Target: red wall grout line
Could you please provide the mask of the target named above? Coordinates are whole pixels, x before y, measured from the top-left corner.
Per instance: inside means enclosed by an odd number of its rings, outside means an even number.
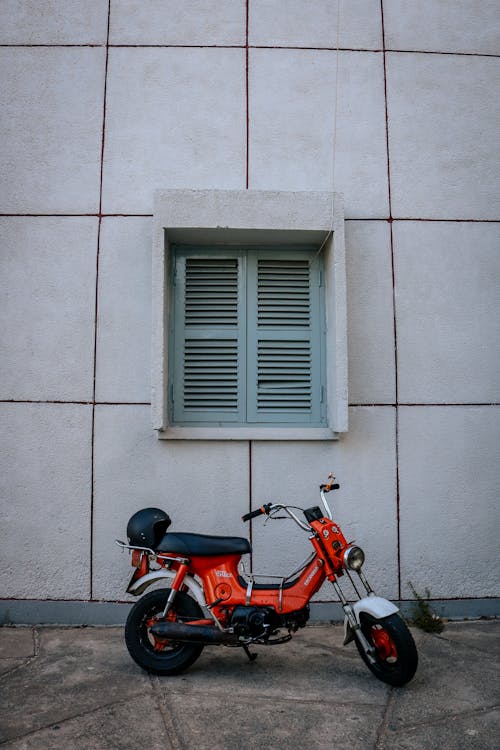
[[[374,49],[358,47],[339,47],[338,51],[343,52],[386,53],[386,52],[402,54],[435,55],[477,57],[498,58],[500,55],[492,53],[475,53],[463,52],[441,51],[413,50],[399,49],[388,49],[384,48],[380,49]],[[251,49],[274,50],[311,51],[337,52],[336,47],[324,47],[281,45],[249,45]]]
[[[389,217],[346,217],[345,222],[381,222],[411,222],[434,223],[480,223],[478,224],[490,223],[495,224],[500,223],[500,219],[494,219],[448,218],[398,217],[393,216]]]
[[[249,43],[248,45],[249,37],[249,0],[246,0],[245,33],[245,38],[246,42],[245,47],[245,86],[246,108],[246,188],[248,191],[249,185]]]
[[[74,213],[70,214],[62,213],[57,214],[41,213],[0,213],[0,218],[88,218],[135,218],[152,218],[154,214],[139,214],[117,213],[97,213]]]
[[[399,406],[408,407],[479,407],[493,407],[500,406],[500,402],[452,402],[440,403],[436,402],[432,403],[419,403],[399,402]]]
[[[245,186],[247,191],[249,188],[249,128],[250,124],[249,113],[249,0],[246,0],[245,5],[245,95],[246,117],[246,123]],[[252,509],[253,499],[253,489],[252,444],[252,440],[248,440],[248,445],[248,503],[249,513]],[[249,539],[251,547],[250,558],[250,572],[253,572],[253,521],[249,520]]]
[[[385,52],[407,54],[432,55],[475,57],[498,58],[500,55],[493,53],[483,53],[467,52],[451,51],[429,50],[396,49],[385,49]]]
[[[1,43],[0,48],[103,48],[107,45],[103,43]]]
[[[150,49],[245,49],[246,44],[124,44],[115,43],[109,44],[109,48],[113,49],[117,48],[122,49],[143,49],[141,48]]]
[[[99,275],[100,247],[101,238],[102,214],[103,173],[105,138],[107,83],[109,55],[109,43],[111,0],[108,0],[108,7],[106,41],[106,49],[104,79],[103,104],[102,129],[100,164],[99,207],[98,229],[96,259],[95,304],[94,335],[93,368],[93,396],[91,432],[91,483],[90,514],[89,587],[90,599],[93,599],[93,554],[94,542],[93,537],[94,513],[95,454],[95,410],[96,388],[97,350],[98,310]]]
[[[0,213],[0,218],[109,218],[152,218],[154,214],[144,213],[77,213],[67,214],[61,213],[57,214],[41,213]],[[451,223],[500,223],[500,219],[443,218],[405,217],[346,217],[345,222],[408,222]]]
[[[248,507],[250,513],[253,509],[253,477],[252,454],[253,445],[252,440],[248,440],[248,454],[249,476],[249,487],[248,494],[249,496]],[[253,573],[253,522],[252,518],[249,522],[249,539],[251,547],[250,556],[250,572]]]
[[[436,223],[440,222],[447,223],[498,223],[500,219],[485,219],[463,218],[447,218],[443,219],[437,218],[429,218],[407,217],[399,217],[397,218],[393,218],[393,221],[410,222],[423,222]]]
[[[237,44],[207,44],[203,45],[187,44],[124,44],[115,43],[111,44],[97,43],[2,43],[0,48],[92,48],[147,49],[151,48],[166,49],[244,49],[247,45]],[[500,54],[490,53],[408,49],[389,48],[385,49],[358,47],[339,47],[339,52],[353,52],[380,53],[386,52],[404,54],[433,55],[496,58],[500,58]],[[336,47],[299,46],[295,45],[248,45],[250,49],[334,52],[338,51]]]
[[[399,401],[398,403],[349,403],[348,406],[354,408],[366,408],[377,407],[375,408],[388,407],[392,408],[405,407],[409,408],[418,407],[430,407],[434,408],[439,407],[493,407],[500,406],[500,402],[445,402],[441,403],[437,402],[423,402],[417,403],[403,402]]]
[[[0,399],[0,403],[40,404],[71,405],[114,406],[150,406],[152,402],[134,402],[112,401],[97,401],[55,400],[45,400],[41,399],[37,400],[33,399]]]
[[[95,403],[92,401],[77,401],[69,400],[65,401],[63,400],[23,399],[0,399],[0,403],[10,404],[8,403],[17,404],[36,404],[59,405],[92,405]]]
[[[396,304],[394,250],[391,190],[390,157],[389,124],[387,86],[387,77],[385,31],[383,1],[380,0],[381,24],[383,52],[384,98],[386,135],[387,171],[388,193],[390,242],[392,289],[393,314],[394,356],[395,378],[395,439],[396,487],[396,506],[397,554],[398,588],[398,597],[401,598],[401,544],[400,521],[400,489],[399,466],[399,421],[398,398],[398,368],[397,335]]]

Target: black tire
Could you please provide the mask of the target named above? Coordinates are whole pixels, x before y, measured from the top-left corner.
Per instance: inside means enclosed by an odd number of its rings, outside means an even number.
[[[416,671],[418,663],[418,656],[416,647],[412,636],[404,621],[397,613],[384,618],[377,619],[367,613],[361,612],[360,617],[361,629],[368,642],[376,648],[375,663],[371,663],[356,638],[356,645],[361,657],[370,670],[378,679],[392,686],[402,686],[411,680]]]
[[[159,589],[151,592],[142,597],[130,611],[125,628],[125,640],[128,651],[135,662],[141,667],[148,672],[160,675],[173,675],[178,674],[193,664],[200,655],[204,647],[202,644],[194,644],[183,642],[158,642],[151,633],[149,622],[164,609],[171,589]],[[168,618],[185,622],[195,619],[202,619],[203,615],[199,605],[186,593],[178,592]]]

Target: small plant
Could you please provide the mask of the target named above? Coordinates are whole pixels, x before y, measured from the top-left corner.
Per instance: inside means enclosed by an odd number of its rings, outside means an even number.
[[[421,596],[415,589],[410,580],[408,583],[416,600],[413,606],[413,617],[411,621],[415,626],[429,633],[441,633],[444,628],[444,622],[438,615],[432,612],[429,602],[430,596],[430,592],[427,587],[425,591],[426,597]]]

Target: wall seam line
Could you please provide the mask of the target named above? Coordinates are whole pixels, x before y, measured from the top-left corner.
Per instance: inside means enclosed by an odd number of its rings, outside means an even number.
[[[93,600],[93,566],[94,544],[94,511],[95,489],[95,423],[97,356],[98,319],[99,299],[99,271],[102,222],[103,171],[104,165],[105,132],[106,116],[107,83],[109,56],[109,41],[111,6],[111,0],[108,0],[108,6],[104,79],[102,125],[101,142],[100,167],[99,200],[98,230],[96,260],[95,301],[94,334],[93,369],[92,421],[91,434],[91,486],[90,509],[90,545],[89,556],[90,600]]]
[[[100,43],[1,43],[0,48],[56,48],[133,49],[245,49],[248,45],[248,49],[268,50],[336,52],[337,47],[285,45],[207,44],[139,44],[114,43],[110,44]],[[491,58],[495,59],[500,58],[500,54],[481,52],[469,52],[445,50],[422,50],[414,49],[351,47],[338,47],[339,52],[358,52],[380,54],[386,52],[400,54],[437,55],[449,56]]]
[[[396,303],[394,249],[391,189],[390,154],[389,123],[387,83],[386,45],[383,0],[380,0],[381,25],[383,53],[384,97],[386,141],[389,216],[387,220],[389,225],[391,265],[392,289],[393,319],[394,352],[395,392],[395,465],[396,501],[397,561],[398,598],[401,598],[401,545],[400,522],[400,489],[399,466],[399,420],[398,397],[398,367],[397,334]]]
[[[482,224],[487,223],[496,224],[500,223],[500,219],[449,218],[402,217],[385,217],[346,217],[345,222],[386,222],[390,221],[395,222],[412,222],[435,223],[477,223]],[[0,213],[0,218],[152,218],[154,214],[142,213],[84,213],[73,213],[69,214],[61,213],[57,214],[49,213]]]

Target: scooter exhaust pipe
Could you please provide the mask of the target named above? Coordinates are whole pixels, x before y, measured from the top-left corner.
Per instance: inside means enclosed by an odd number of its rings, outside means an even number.
[[[238,643],[237,636],[233,633],[227,633],[219,630],[212,626],[196,625],[192,625],[174,622],[158,622],[151,627],[151,631],[154,636],[160,640],[169,640],[205,644],[221,644]]]

